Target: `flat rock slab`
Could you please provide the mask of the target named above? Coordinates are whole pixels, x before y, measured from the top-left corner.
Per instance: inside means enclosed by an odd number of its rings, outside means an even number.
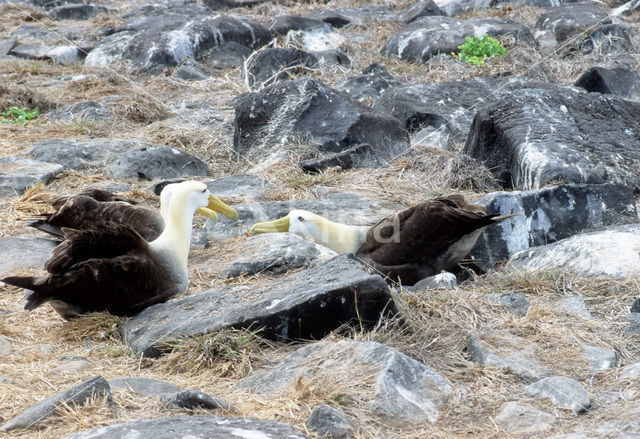
[[[18,429],[27,429],[35,426],[53,414],[55,410],[63,405],[79,405],[83,403],[90,397],[106,397],[111,401],[111,394],[109,386],[106,380],[101,376],[97,375],[77,385],[49,397],[31,406],[12,419],[3,424],[0,428],[1,431],[8,431]]]
[[[407,130],[412,133],[428,127],[448,133],[458,139],[465,139],[469,132],[475,113],[483,106],[492,107],[495,102],[510,97],[513,92],[524,88],[543,89],[549,89],[555,92],[563,92],[566,88],[549,83],[534,81],[522,78],[507,77],[494,77],[485,76],[470,79],[392,87],[384,92],[376,102],[374,106],[375,110],[389,114],[399,119]]]
[[[487,228],[482,232],[469,256],[477,266],[485,270],[489,270],[518,252],[533,247],[549,244],[580,233],[610,226],[638,221],[633,191],[626,186],[610,184],[591,185],[562,185],[529,191],[495,192],[485,196],[475,202],[485,206],[488,213],[511,214],[519,215]]]
[[[180,388],[173,384],[165,381],[141,377],[118,377],[109,380],[109,384],[112,389],[125,390],[130,390],[139,394],[152,395],[158,395],[178,392]]]
[[[540,433],[550,429],[557,423],[557,418],[551,414],[540,410],[535,407],[528,404],[513,402],[507,402],[501,406],[500,411],[494,419],[497,425],[507,433],[512,434],[531,434]]]
[[[12,274],[17,271],[29,268],[42,268],[47,260],[51,257],[52,253],[58,242],[49,239],[41,238],[31,238],[9,237],[0,239],[0,278]]]
[[[363,390],[373,388],[373,395],[364,403],[368,409],[388,422],[398,426],[417,425],[427,422],[435,422],[438,417],[438,407],[447,401],[453,389],[446,379],[425,365],[377,342],[360,342],[343,340],[338,342],[324,341],[315,343],[299,349],[269,371],[252,376],[240,382],[237,389],[265,395],[276,395],[294,391],[295,382],[301,377],[307,380],[324,379],[342,386],[358,387]],[[360,373],[364,374],[361,379],[355,379]]]
[[[543,12],[535,25],[536,29],[551,31],[556,38],[558,42],[563,42],[578,33],[586,31],[599,23],[610,24],[612,19],[607,18],[607,13],[596,5],[592,3],[576,3],[574,4],[567,4],[549,8]]]
[[[515,269],[527,271],[552,270],[571,272],[583,277],[604,277],[609,276],[619,280],[640,276],[640,256],[638,252],[640,245],[640,224],[633,224],[610,228],[606,230],[578,235],[548,245],[532,248],[517,253],[509,260]]]
[[[365,271],[359,263],[347,255],[340,255],[315,267],[272,281],[271,285],[216,289],[149,307],[135,317],[127,319],[121,327],[121,332],[126,343],[138,354],[157,356],[161,354],[164,342],[181,337],[205,334],[224,328],[262,328],[261,336],[280,341],[321,338],[336,328],[357,318],[367,327],[379,321],[383,316],[396,313],[396,309],[386,284],[380,276],[372,275]]]
[[[214,417],[202,415],[182,416],[137,421],[93,429],[67,436],[63,439],[119,439],[142,438],[167,439],[183,438],[196,439],[208,439],[212,438],[221,439],[255,438],[266,439],[306,439],[306,437],[287,424],[277,422],[245,418]]]
[[[590,405],[589,395],[583,386],[577,381],[570,378],[559,376],[550,376],[531,384],[527,388],[527,392],[531,395],[550,399],[552,403],[561,408],[567,408],[571,409],[577,414],[583,413],[589,409]]]
[[[425,16],[415,20],[390,38],[383,50],[383,54],[392,57],[403,59],[410,62],[427,62],[431,57],[441,54],[449,54],[453,52],[458,52],[458,46],[465,44],[467,37],[487,35],[494,38],[506,35],[513,36],[520,42],[532,45],[535,43],[533,36],[527,27],[513,21],[504,19],[486,18],[457,19],[443,16]]]
[[[91,121],[100,121],[106,119],[110,113],[108,108],[102,103],[91,101],[86,102],[80,102],[60,107],[48,113],[46,118],[56,121],[70,122],[76,119],[81,119]]]
[[[10,197],[21,194],[28,188],[38,183],[47,184],[57,175],[61,173],[64,169],[63,165],[21,157],[2,157],[0,160],[0,197]]]
[[[506,188],[530,190],[540,188],[553,182],[576,183],[621,183],[633,188],[635,192],[640,192],[640,174],[636,171],[640,165],[640,104],[613,96],[594,93],[583,93],[566,90],[561,93],[539,89],[523,89],[480,109],[476,115],[463,152],[483,162]]]
[[[335,90],[314,79],[303,78],[298,80],[282,82],[266,88],[259,92],[242,94],[236,100],[234,127],[234,149],[241,154],[250,153],[251,157],[264,159],[275,150],[284,146],[298,138],[302,138],[318,145],[313,152],[328,153],[336,153],[361,144],[369,144],[377,157],[386,160],[409,148],[409,140],[407,134],[398,120],[387,114],[374,111],[347,98]]]

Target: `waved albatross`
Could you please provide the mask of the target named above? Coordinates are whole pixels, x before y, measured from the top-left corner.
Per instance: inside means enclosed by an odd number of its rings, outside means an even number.
[[[111,223],[102,230],[79,230],[61,228],[66,240],[54,248],[53,255],[45,265],[49,275],[38,277],[8,277],[1,280],[5,283],[31,290],[25,309],[32,310],[47,302],[66,320],[83,313],[95,311],[108,311],[116,315],[132,315],[153,304],[165,301],[171,297],[186,291],[188,284],[187,262],[194,214],[202,207],[205,214],[215,210],[234,211],[211,195],[203,183],[188,181],[174,185],[166,216],[166,224],[161,236],[149,243],[129,226]]]
[[[101,189],[89,189],[74,195],[59,197],[51,201],[51,205],[56,212],[39,215],[40,219],[30,221],[27,225],[52,235],[60,239],[64,239],[63,227],[79,230],[104,230],[109,224],[114,223],[130,226],[148,242],[158,238],[164,229],[166,216],[170,200],[175,184],[165,185],[160,195],[160,211],[152,207],[141,205],[135,201]],[[237,213],[217,199],[218,211],[233,220],[237,220]],[[217,214],[213,211],[207,212],[205,207],[196,211],[217,221]]]
[[[466,202],[462,195],[452,195],[425,201],[385,218],[373,226],[354,226],[336,223],[305,210],[293,210],[285,217],[269,222],[257,223],[250,229],[251,234],[289,231],[306,238],[315,240],[339,253],[352,253],[362,262],[395,281],[399,280],[403,285],[413,285],[422,279],[439,273],[443,270],[451,270],[471,251],[484,227],[515,215],[505,215],[487,214],[483,206]]]

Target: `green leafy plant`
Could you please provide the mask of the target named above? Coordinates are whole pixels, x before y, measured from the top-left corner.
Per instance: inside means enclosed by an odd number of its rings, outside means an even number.
[[[27,108],[9,107],[5,107],[4,111],[0,115],[2,123],[11,123],[19,125],[24,125],[30,120],[34,119],[38,117],[40,113],[39,108],[35,108],[31,110],[27,110]]]
[[[506,48],[502,46],[497,39],[492,38],[485,34],[481,37],[466,37],[466,43],[458,47],[460,51],[458,54],[459,59],[464,62],[468,62],[477,65],[485,65],[485,59],[494,56],[506,56]]]

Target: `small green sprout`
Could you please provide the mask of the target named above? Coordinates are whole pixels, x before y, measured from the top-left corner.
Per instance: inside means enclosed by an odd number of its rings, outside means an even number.
[[[498,40],[490,37],[486,34],[481,37],[466,37],[466,43],[458,47],[460,51],[458,54],[459,59],[464,62],[468,62],[477,65],[485,65],[485,58],[496,56],[506,56],[506,48],[502,46]]]
[[[0,113],[1,118],[0,122],[5,123],[11,123],[23,126],[30,120],[34,119],[38,117],[40,113],[39,108],[36,107],[32,110],[27,110],[26,108],[10,107],[5,107],[4,111]]]

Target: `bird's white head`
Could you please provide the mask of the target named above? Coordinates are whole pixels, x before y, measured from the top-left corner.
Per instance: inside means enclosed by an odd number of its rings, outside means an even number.
[[[161,216],[167,220],[170,209],[177,209],[176,212],[181,211],[188,215],[196,212],[206,216],[217,222],[218,217],[216,211],[235,221],[238,217],[235,210],[210,193],[204,183],[192,181],[186,181],[165,186],[160,195],[160,206]],[[171,208],[173,199],[185,199],[176,203],[182,206]]]

